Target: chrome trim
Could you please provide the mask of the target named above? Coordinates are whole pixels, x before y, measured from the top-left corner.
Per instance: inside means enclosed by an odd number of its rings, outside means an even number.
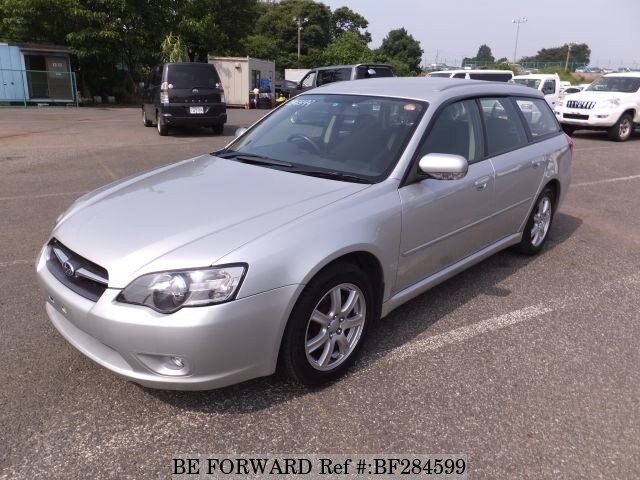
[[[106,287],[108,284],[108,279],[95,273],[90,271],[83,267],[81,267],[76,269],[75,275],[78,277],[82,277],[94,281],[94,282],[104,284]]]

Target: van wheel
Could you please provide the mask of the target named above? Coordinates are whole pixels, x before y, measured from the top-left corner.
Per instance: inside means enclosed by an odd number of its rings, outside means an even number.
[[[629,113],[624,113],[613,126],[609,129],[608,133],[610,138],[616,141],[625,141],[629,139],[633,130],[633,119]]]
[[[222,134],[224,130],[224,123],[218,123],[220,124],[215,124],[211,126],[211,128],[214,134]]]
[[[349,263],[338,263],[319,273],[306,287],[293,309],[284,334],[281,352],[281,365],[291,377],[307,386],[317,386],[335,379],[342,375],[349,366],[356,358],[374,314],[373,289],[368,277],[357,267]]]
[[[151,121],[147,119],[146,112],[143,107],[142,111],[142,115],[143,125],[146,127],[150,127],[152,126],[152,122]]]
[[[168,135],[168,128],[163,119],[162,116],[157,113],[156,114],[156,119],[157,129],[160,136],[164,136]]]
[[[533,209],[527,221],[520,244],[515,247],[518,251],[526,255],[534,255],[539,253],[547,239],[549,230],[553,219],[555,200],[555,194],[551,188],[545,187],[537,199]]]

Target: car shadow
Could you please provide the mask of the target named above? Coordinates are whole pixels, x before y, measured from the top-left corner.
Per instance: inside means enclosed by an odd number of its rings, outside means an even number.
[[[590,139],[594,140],[612,142],[608,135],[607,131],[593,130],[577,130],[571,135],[573,138],[586,139]],[[640,141],[640,128],[636,128],[632,133],[630,137],[623,143],[632,142],[636,142]]]
[[[396,309],[388,317],[377,323],[370,330],[359,359],[351,368],[347,376],[354,375],[378,361],[397,348],[408,343],[425,332],[439,320],[480,295],[507,297],[511,291],[497,285],[536,258],[523,256],[510,250],[505,250],[472,267]],[[219,389],[207,391],[185,392],[150,389],[138,386],[151,396],[185,410],[209,413],[223,413],[240,414],[260,411],[304,395],[311,394],[317,390],[304,387],[289,379],[278,374]],[[582,224],[581,219],[559,212],[554,219],[554,223],[542,256],[568,240]],[[448,298],[445,303],[441,298]]]

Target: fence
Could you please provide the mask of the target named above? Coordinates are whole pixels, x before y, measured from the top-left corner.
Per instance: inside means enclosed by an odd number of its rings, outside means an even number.
[[[71,105],[78,106],[76,74],[70,71],[50,70],[46,71],[34,70],[0,69],[0,104],[9,105],[21,105],[26,106],[39,104],[56,105]]]
[[[557,71],[565,71],[565,62],[522,62],[518,63],[522,69],[531,70],[536,70],[550,68],[554,68],[559,70]],[[569,62],[567,67],[568,71],[572,72],[576,69],[585,66],[584,63],[574,62]],[[475,68],[487,67],[489,68],[495,65],[495,63],[479,62],[474,62]]]

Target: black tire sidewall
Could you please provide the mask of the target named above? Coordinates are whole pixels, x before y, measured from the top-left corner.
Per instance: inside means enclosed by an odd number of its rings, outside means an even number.
[[[631,136],[634,130],[633,125],[633,119],[629,113],[623,113],[620,117],[610,130],[609,133],[610,138],[616,141],[624,141],[628,140]],[[619,133],[621,125],[626,118],[630,125],[629,133],[626,137],[621,137]]]
[[[355,360],[365,340],[366,335],[375,313],[375,302],[371,283],[367,276],[359,269],[353,265],[346,263],[341,263],[332,266],[321,272],[309,283],[300,296],[292,311],[283,337],[281,353],[281,362],[290,376],[307,386],[314,387],[331,381],[342,375]],[[358,343],[347,359],[335,368],[329,371],[320,371],[311,366],[306,356],[305,348],[307,327],[311,314],[319,302],[329,290],[342,283],[351,283],[357,286],[363,293],[366,304],[366,314],[362,332]]]

